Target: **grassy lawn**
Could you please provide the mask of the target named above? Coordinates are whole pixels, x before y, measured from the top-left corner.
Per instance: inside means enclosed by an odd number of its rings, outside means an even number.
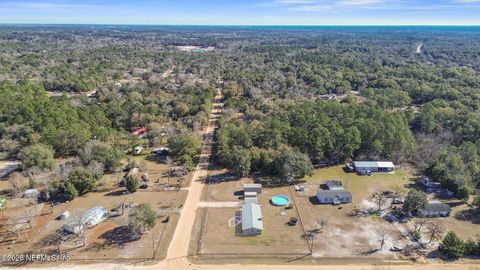
[[[361,176],[354,173],[344,171],[344,165],[339,165],[318,169],[315,170],[313,175],[305,178],[306,184],[318,185],[323,183],[328,180],[341,180],[345,188],[349,190],[352,194],[354,203],[359,202],[369,197],[372,192],[379,190],[379,191],[392,189],[392,188],[397,186],[407,190],[410,184],[414,183],[415,173],[412,169],[396,169],[394,173],[375,173],[371,176]]]

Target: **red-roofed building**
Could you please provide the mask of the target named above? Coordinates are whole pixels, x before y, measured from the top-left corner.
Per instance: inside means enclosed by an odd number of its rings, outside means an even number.
[[[143,138],[147,133],[147,129],[144,127],[137,129],[131,132],[132,135],[137,136],[140,138]]]

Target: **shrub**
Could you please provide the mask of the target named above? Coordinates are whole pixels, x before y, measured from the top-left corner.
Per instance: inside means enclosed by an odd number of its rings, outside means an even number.
[[[69,182],[73,185],[80,195],[82,195],[94,190],[96,186],[96,181],[91,171],[81,167],[77,167],[70,172],[68,177],[67,180]]]
[[[465,242],[461,239],[453,232],[452,231],[448,233],[447,234],[444,238],[438,249],[442,253],[446,255],[450,258],[457,259],[464,256],[466,247]]]
[[[136,178],[132,176],[128,176],[126,180],[126,189],[131,193],[133,193],[137,191],[139,186],[139,184]]]
[[[55,164],[54,157],[54,152],[51,146],[43,144],[35,144],[23,148],[19,153],[18,157],[21,161],[21,165],[22,169],[27,170],[36,167],[42,169],[47,169],[52,170]]]
[[[141,235],[145,231],[154,227],[156,223],[156,215],[154,210],[147,204],[143,203],[134,207],[129,213],[129,227],[131,235],[129,236],[133,239],[138,239]]]

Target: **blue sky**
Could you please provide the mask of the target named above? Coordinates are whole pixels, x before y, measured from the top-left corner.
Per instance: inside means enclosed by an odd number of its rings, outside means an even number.
[[[480,25],[480,0],[321,0],[195,0],[111,0],[99,1],[85,0],[81,1],[67,0],[0,0],[0,23],[75,23],[86,24],[90,23],[103,24],[186,24],[219,25]]]

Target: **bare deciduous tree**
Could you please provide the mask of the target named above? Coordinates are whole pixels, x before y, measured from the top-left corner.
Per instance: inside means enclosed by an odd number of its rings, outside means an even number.
[[[15,172],[10,175],[10,182],[12,189],[12,196],[17,197],[19,197],[29,186],[29,179],[21,173],[17,172]]]
[[[381,209],[387,204],[388,200],[388,199],[384,192],[382,191],[377,191],[373,193],[372,193],[370,197],[370,198],[377,206],[378,212],[384,211]]]
[[[89,163],[89,164],[86,168],[92,173],[96,180],[97,179],[98,179],[103,175],[104,171],[104,166],[102,163],[95,161],[93,161]]]
[[[379,245],[380,245],[378,250],[382,250],[386,241],[387,237],[387,232],[383,229],[378,229],[377,232]]]
[[[416,219],[415,219],[413,224],[414,228],[413,232],[421,232],[422,229],[425,225],[431,221],[431,219],[425,218],[418,218]]]
[[[27,223],[29,225],[29,229],[32,229],[32,221],[37,215],[38,217],[39,212],[36,206],[32,206],[34,207],[30,207],[23,210],[20,215],[23,223]]]
[[[71,216],[68,221],[65,222],[65,224],[73,224],[74,229],[71,230],[71,233],[75,236],[75,240],[79,238],[82,242],[82,245],[85,246],[86,244],[86,231],[87,229],[85,225],[84,227],[85,219],[85,212],[87,212],[83,209],[77,209]]]
[[[311,253],[313,253],[313,248],[314,240],[316,239],[317,235],[321,233],[325,230],[328,225],[328,220],[326,219],[321,219],[317,224],[316,222],[316,227],[317,228],[306,231],[305,234],[302,235],[302,238],[306,240],[307,242],[310,241]]]
[[[442,221],[437,219],[438,220],[432,220],[434,221],[428,223],[426,228],[426,232],[429,237],[429,244],[433,242],[432,241],[436,240],[441,239],[444,234],[446,230],[446,228]]]

